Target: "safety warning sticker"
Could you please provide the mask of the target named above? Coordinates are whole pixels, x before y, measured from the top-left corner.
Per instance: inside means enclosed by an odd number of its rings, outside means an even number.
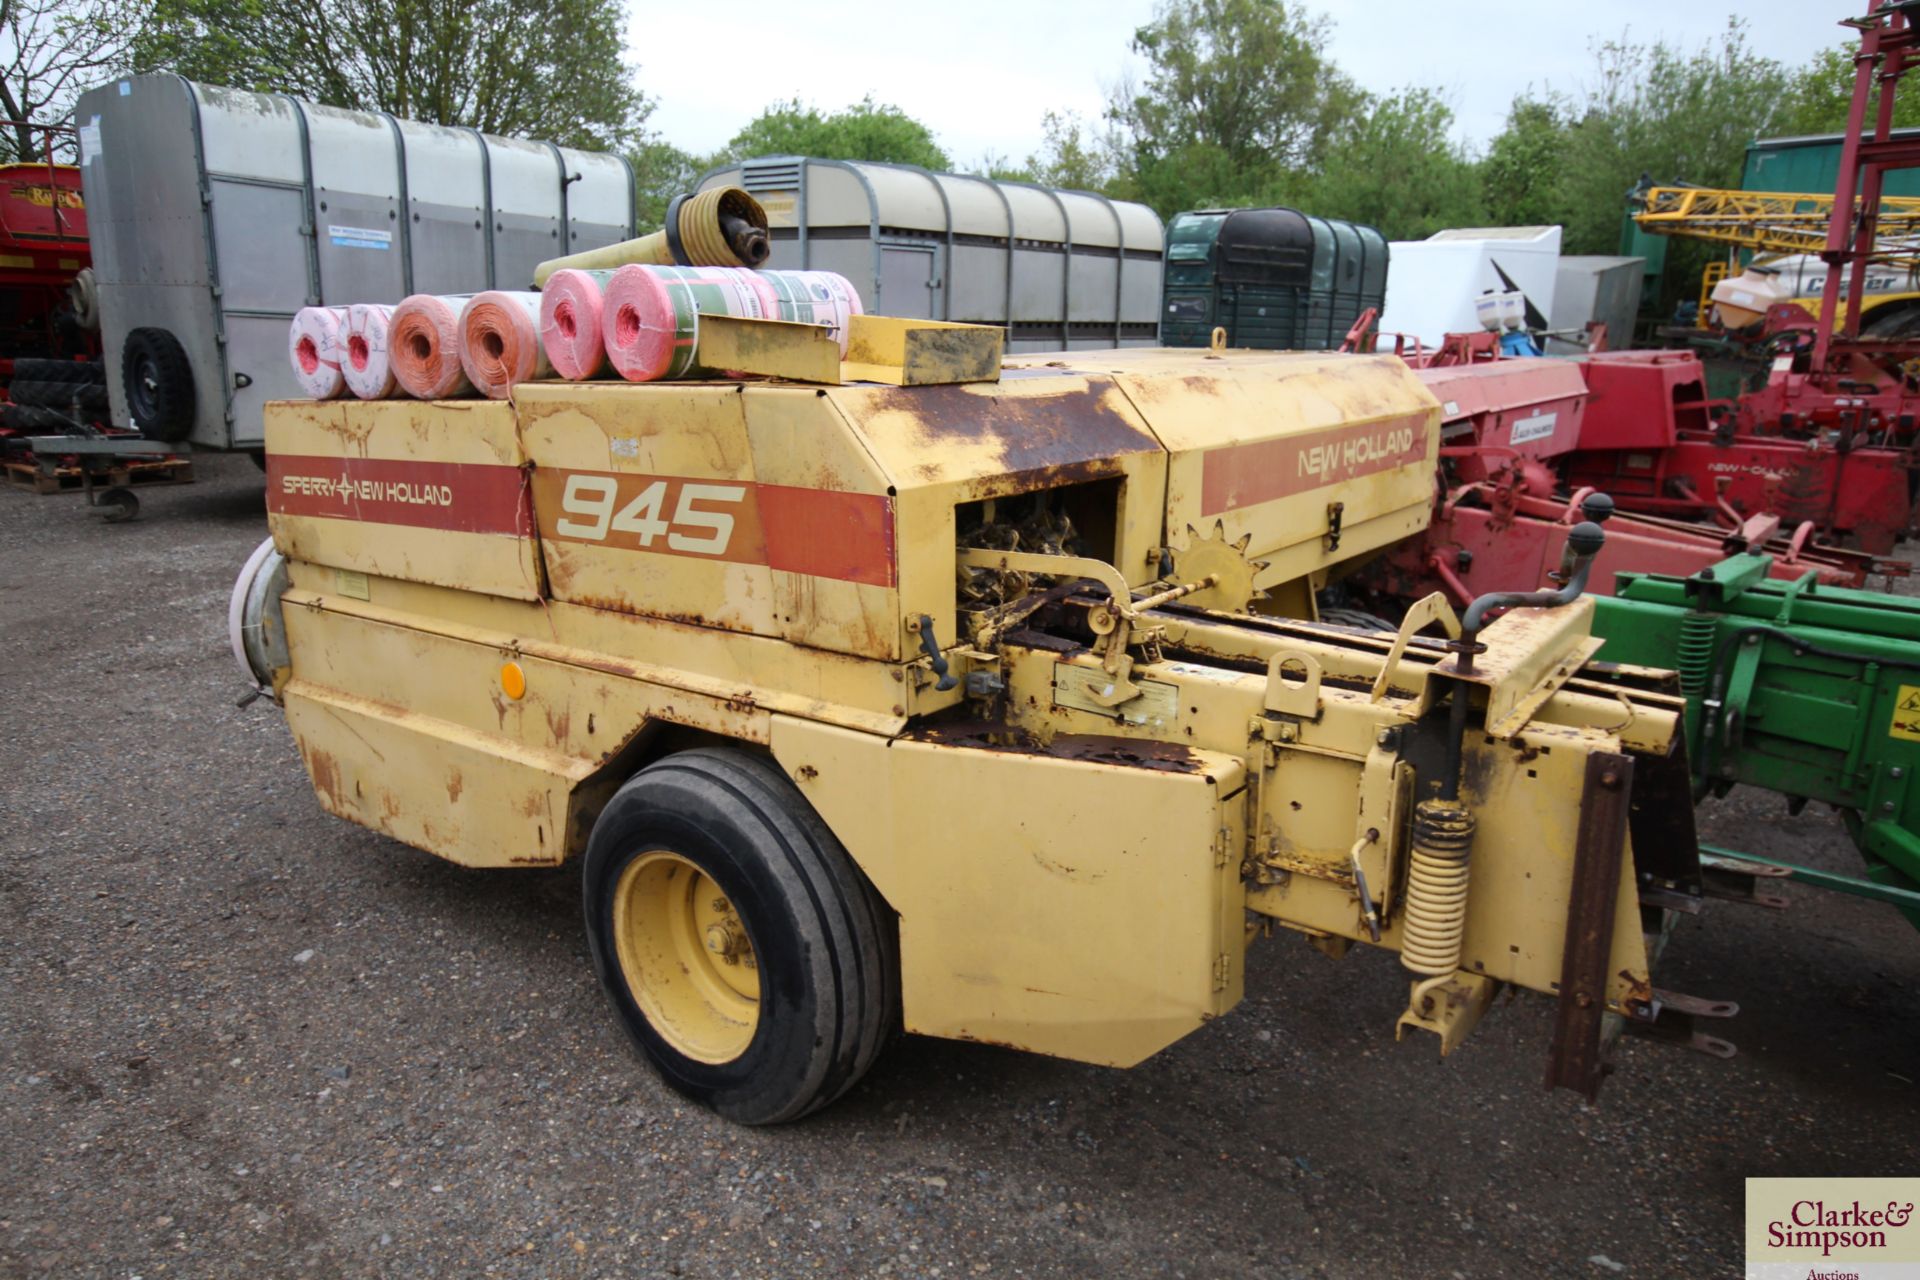
[[[1920,742],[1920,685],[1901,685],[1897,692],[1889,729],[1890,736]]]

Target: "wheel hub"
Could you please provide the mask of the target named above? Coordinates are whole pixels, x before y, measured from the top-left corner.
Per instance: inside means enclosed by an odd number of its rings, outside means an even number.
[[[621,873],[613,900],[614,947],[626,987],[651,1027],[682,1054],[704,1063],[730,1062],[746,1050],[758,1025],[760,984],[756,956],[744,921],[720,887],[691,859],[669,850],[651,850],[634,859]]]

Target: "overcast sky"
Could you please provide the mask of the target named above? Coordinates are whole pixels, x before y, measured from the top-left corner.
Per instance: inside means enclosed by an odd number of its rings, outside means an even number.
[[[716,150],[769,103],[797,97],[826,111],[845,106],[869,93],[928,124],[957,165],[970,168],[988,154],[1019,162],[1038,147],[1042,114],[1051,107],[1098,116],[1107,90],[1126,67],[1139,65],[1127,48],[1132,31],[1151,18],[1154,0],[963,0],[959,3],[875,5],[869,0],[725,0],[668,5],[631,0],[630,43],[640,64],[640,82],[659,102],[650,124],[669,141],[696,154]],[[1498,132],[1511,99],[1530,85],[1574,88],[1591,72],[1590,41],[1628,34],[1638,42],[1662,38],[1691,50],[1714,36],[1735,9],[1746,15],[1753,46],[1763,55],[1796,64],[1820,48],[1847,42],[1839,20],[1867,10],[1867,0],[1543,0],[1530,4],[1455,5],[1442,0],[1319,0],[1311,6],[1334,20],[1330,54],[1361,86],[1380,93],[1414,83],[1443,90],[1456,109],[1459,137],[1479,145]]]

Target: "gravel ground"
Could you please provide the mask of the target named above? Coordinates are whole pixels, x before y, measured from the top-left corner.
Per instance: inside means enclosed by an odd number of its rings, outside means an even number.
[[[1461,1052],[1441,1063],[1428,1042],[1393,1043],[1406,983],[1392,956],[1359,952],[1338,963],[1279,939],[1253,953],[1244,1007],[1128,1073],[969,1045],[906,1038],[837,1108],[792,1128],[742,1131],[678,1100],[635,1057],[605,1011],[587,965],[573,872],[465,872],[320,813],[279,715],[265,703],[240,711],[222,613],[233,573],[264,532],[260,476],[246,459],[208,458],[198,485],[146,492],[143,520],[106,527],[76,500],[0,492],[0,642],[7,654],[0,787],[0,1275],[893,1276],[1664,1277],[1739,1274],[1744,1176],[1914,1173],[1920,938],[1888,908],[1794,888],[1785,914],[1724,905],[1680,925],[1661,985],[1742,1003],[1733,1062],[1631,1040],[1598,1107],[1540,1088],[1552,1007],[1534,996],[1498,1008]],[[1845,869],[1854,858],[1836,823],[1757,794],[1704,812],[1709,839]]]

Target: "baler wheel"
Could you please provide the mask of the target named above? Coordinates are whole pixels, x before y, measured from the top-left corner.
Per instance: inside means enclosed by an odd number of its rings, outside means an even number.
[[[796,1119],[838,1098],[865,1073],[895,1022],[897,977],[890,918],[876,894],[794,784],[766,758],[731,749],[698,749],[671,755],[636,774],[607,802],[588,841],[583,888],[588,939],[597,975],[623,1027],[671,1087],[739,1123],[766,1124]]]

